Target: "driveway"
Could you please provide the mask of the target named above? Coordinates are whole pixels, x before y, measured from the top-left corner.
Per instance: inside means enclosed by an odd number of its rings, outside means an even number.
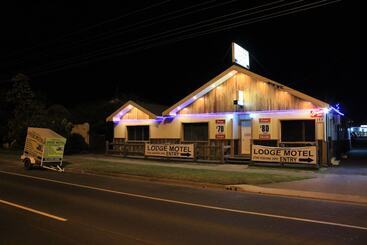
[[[353,148],[348,154],[348,159],[342,160],[340,166],[333,168],[328,169],[327,173],[342,174],[346,174],[346,175],[350,174],[355,175],[367,175],[367,148]]]
[[[289,182],[270,184],[263,185],[263,187],[270,187],[274,188],[298,190],[305,191],[322,192],[340,194],[347,194],[352,195],[367,196],[367,148],[357,148],[350,151],[348,159],[341,161],[340,166],[330,168],[323,172],[318,174],[316,178],[304,180]]]

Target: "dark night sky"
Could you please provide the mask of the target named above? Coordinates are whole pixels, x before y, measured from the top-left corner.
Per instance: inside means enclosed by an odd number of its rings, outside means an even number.
[[[356,120],[367,119],[367,109],[365,103],[364,75],[366,51],[363,23],[364,15],[362,6],[358,6],[357,1],[341,1],[321,7],[288,15],[184,40],[172,41],[225,25],[258,17],[306,4],[332,2],[330,1],[213,1],[176,1],[172,0],[142,1],[83,1],[30,1],[26,2],[14,1],[9,5],[1,4],[0,11],[1,42],[0,51],[0,86],[7,86],[7,80],[19,71],[31,77],[32,86],[46,95],[49,103],[61,103],[70,107],[80,102],[111,98],[115,95],[117,87],[121,93],[137,95],[147,100],[167,105],[171,105],[231,65],[230,42],[235,41],[250,51],[251,59],[251,70],[279,82],[331,103],[340,102],[349,117]],[[194,26],[207,20],[265,4],[269,7],[278,7],[265,12],[253,13],[265,7],[243,13],[236,19],[230,21],[229,17],[218,19],[225,22],[167,36],[161,34],[189,25]]]

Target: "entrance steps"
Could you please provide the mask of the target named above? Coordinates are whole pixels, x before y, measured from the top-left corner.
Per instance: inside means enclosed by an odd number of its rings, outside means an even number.
[[[226,159],[226,163],[243,164],[250,164],[251,162],[251,156],[249,155],[238,155],[231,157],[227,157]]]

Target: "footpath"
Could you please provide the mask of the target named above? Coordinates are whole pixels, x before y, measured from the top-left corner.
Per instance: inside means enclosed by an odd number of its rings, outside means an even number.
[[[278,183],[274,183],[255,186],[251,185],[236,185],[230,186],[230,188],[245,191],[270,194],[292,196],[330,200],[337,201],[343,201],[367,204],[367,149],[359,148],[361,149],[355,149],[349,152],[348,159],[343,159],[339,166],[328,168],[316,175],[315,178],[296,181]]]

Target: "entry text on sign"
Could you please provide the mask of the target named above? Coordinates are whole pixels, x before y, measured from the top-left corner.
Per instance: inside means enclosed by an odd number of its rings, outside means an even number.
[[[192,144],[146,144],[145,147],[145,155],[148,156],[172,157],[189,158],[193,158],[194,156],[194,145]]]
[[[316,146],[300,147],[270,147],[257,145],[253,145],[251,157],[253,161],[273,162],[290,163],[298,163],[317,164],[317,159]]]

